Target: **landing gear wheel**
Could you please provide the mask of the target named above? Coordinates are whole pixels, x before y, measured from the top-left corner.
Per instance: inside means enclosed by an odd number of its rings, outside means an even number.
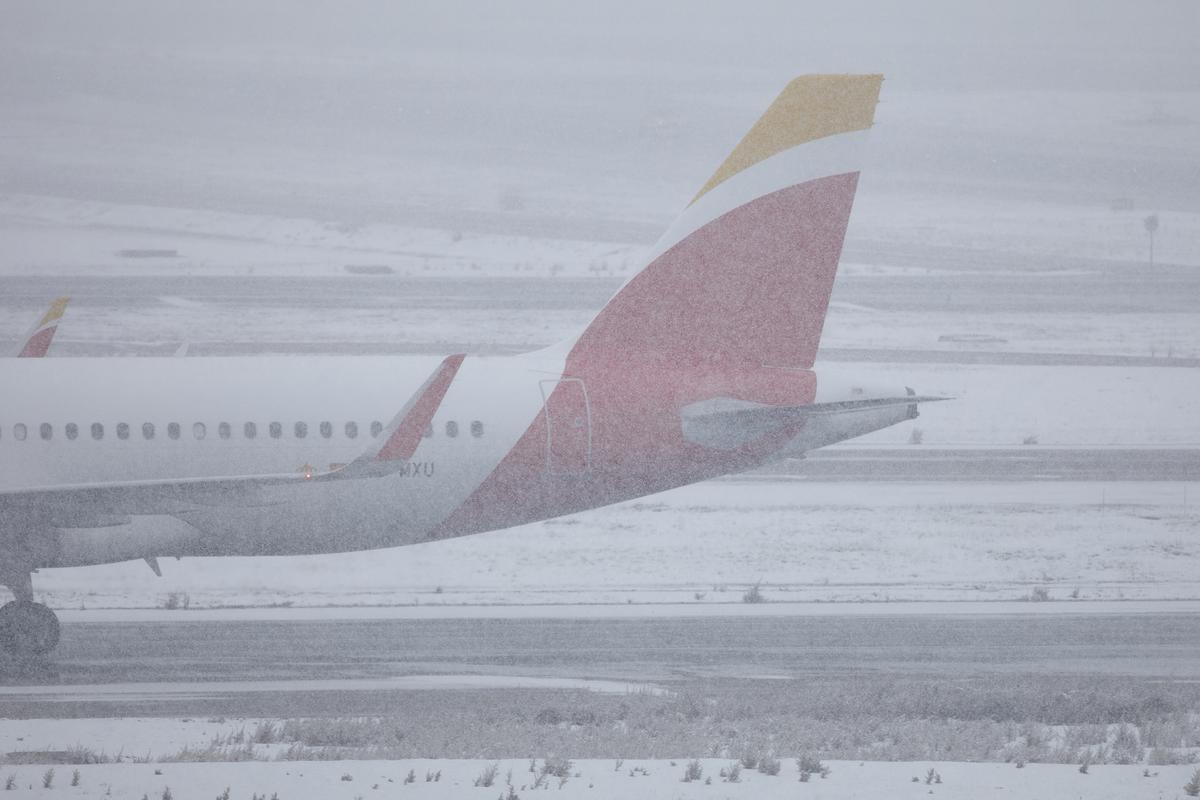
[[[54,649],[58,643],[60,632],[58,619],[52,610],[43,604],[26,601],[11,601],[0,608],[0,647],[12,654],[19,656],[42,655]]]

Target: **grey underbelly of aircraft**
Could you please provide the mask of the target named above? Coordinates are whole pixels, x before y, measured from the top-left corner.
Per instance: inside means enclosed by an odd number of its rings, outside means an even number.
[[[224,556],[301,555],[395,547],[420,542],[448,511],[438,499],[454,495],[438,485],[437,472],[433,462],[416,462],[405,473],[357,481],[333,482],[313,481],[266,488],[236,504],[192,502],[167,514],[141,514],[104,526],[58,527],[55,543],[38,566],[65,567],[101,564],[143,558],[179,556]]]

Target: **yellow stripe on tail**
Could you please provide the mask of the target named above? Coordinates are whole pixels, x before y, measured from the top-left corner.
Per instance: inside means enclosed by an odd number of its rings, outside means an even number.
[[[790,82],[693,199],[693,203],[711,189],[736,174],[776,154],[801,144],[828,136],[870,128],[880,91],[883,75],[813,75],[798,77]]]

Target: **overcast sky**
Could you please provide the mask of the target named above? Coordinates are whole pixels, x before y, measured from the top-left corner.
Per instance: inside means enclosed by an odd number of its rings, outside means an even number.
[[[641,239],[671,216],[790,77],[807,72],[883,72],[887,78],[879,117],[883,130],[872,172],[882,184],[966,188],[1101,200],[1113,194],[1147,195],[1160,206],[1193,204],[1200,126],[1200,3],[1192,0],[1154,2],[847,2],[625,3],[505,2],[174,2],[53,3],[9,0],[0,7],[0,107],[7,123],[0,137],[0,178],[11,191],[336,218],[373,219],[420,209],[495,205],[497,195],[513,191],[557,214],[631,222],[625,233]]]

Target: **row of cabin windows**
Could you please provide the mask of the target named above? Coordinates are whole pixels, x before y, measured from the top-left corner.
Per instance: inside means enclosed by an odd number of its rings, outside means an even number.
[[[219,422],[216,428],[217,437],[224,440],[233,438],[233,426],[227,422]],[[267,425],[267,435],[274,440],[284,436],[284,424],[279,422],[272,422]],[[255,439],[258,435],[258,425],[252,421],[242,424],[241,432],[244,439]],[[201,421],[191,425],[192,437],[197,440],[206,439],[208,432],[207,425]],[[23,423],[17,423],[12,426],[12,437],[23,442],[29,435],[28,427]],[[346,439],[356,439],[360,433],[357,422],[345,422],[342,430]],[[295,422],[292,427],[293,438],[302,439],[308,436],[309,428],[306,422]],[[181,438],[182,430],[180,423],[172,422],[166,426],[166,437],[176,441]],[[72,441],[77,439],[81,432],[76,423],[68,423],[62,427],[65,438]],[[115,435],[119,440],[130,439],[131,429],[130,424],[122,422],[115,425]],[[321,438],[330,439],[334,434],[334,424],[324,420],[317,427]],[[48,441],[54,437],[54,427],[49,423],[41,423],[37,428],[41,439]],[[142,439],[153,440],[156,436],[156,425],[148,422],[141,425]],[[105,426],[101,423],[92,423],[90,427],[91,438],[98,441],[105,437]],[[446,436],[451,438],[458,437],[460,425],[455,421],[447,421],[444,427]],[[477,439],[484,435],[483,422],[476,420],[470,423],[470,434]],[[370,435],[373,439],[382,433],[384,427],[380,421],[372,421],[369,427]],[[429,424],[423,434],[425,438],[433,437],[433,427]]]

